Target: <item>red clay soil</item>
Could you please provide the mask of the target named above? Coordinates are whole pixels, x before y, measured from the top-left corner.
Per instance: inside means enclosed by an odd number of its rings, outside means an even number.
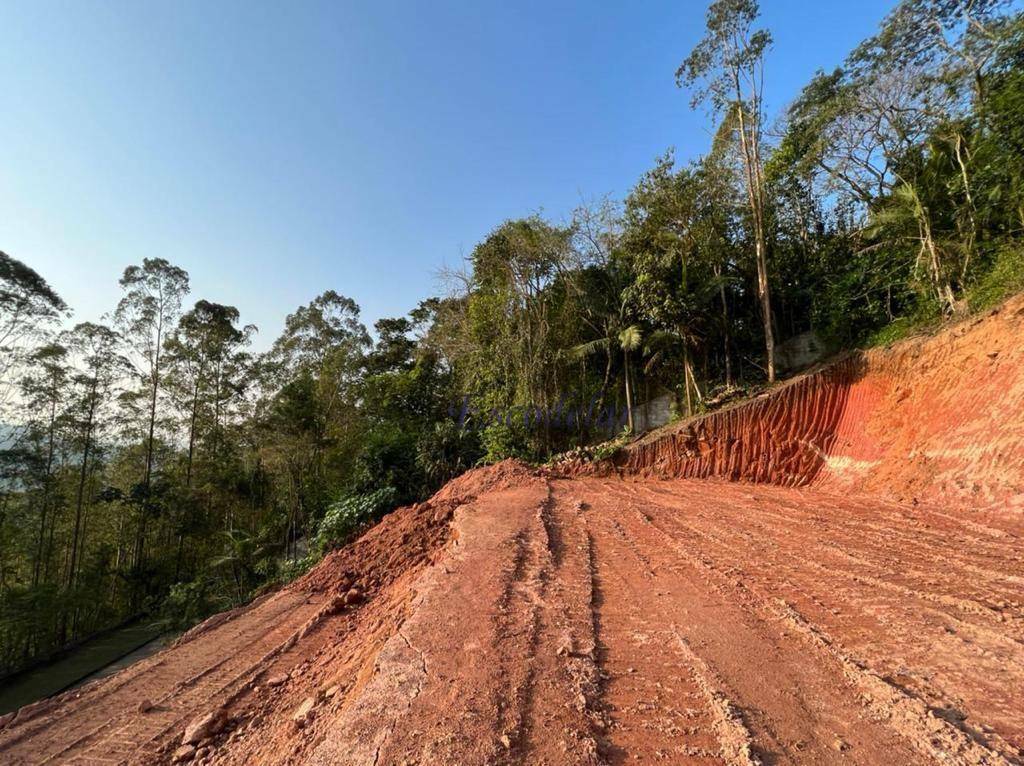
[[[1024,480],[1023,300],[993,315],[924,340],[855,358],[781,387],[765,397],[641,440],[611,465],[539,472],[511,462],[468,473],[425,503],[401,509],[288,588],[201,625],[172,648],[87,687],[38,704],[0,723],[0,764],[266,764],[730,764],[772,763],[1024,764],[1024,526],[1020,488]]]
[[[1024,510],[1024,298],[1020,296],[985,316],[961,323],[936,336],[908,341],[889,349],[854,354],[815,373],[799,377],[753,400],[652,434],[628,450],[615,462],[628,473],[662,477],[713,478],[871,493],[908,502],[933,500],[957,507],[993,506]]]

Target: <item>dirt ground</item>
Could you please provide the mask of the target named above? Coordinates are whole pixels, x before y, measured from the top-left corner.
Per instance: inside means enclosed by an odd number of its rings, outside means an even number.
[[[161,654],[0,730],[0,760],[7,764],[169,763],[190,720],[223,708],[223,729],[204,741],[204,763],[384,764],[783,763],[1020,763],[1024,746],[1024,553],[1021,520],[992,513],[967,514],[808,490],[687,480],[551,479],[513,467],[514,478],[466,502],[427,504],[357,556],[331,562],[339,585],[366,583],[364,601],[331,613],[288,646],[340,588],[319,590],[326,570]],[[382,551],[440,515],[447,531],[418,552],[407,550],[389,566],[404,571],[396,579],[359,568]],[[294,712],[309,698],[312,710],[297,723]]]
[[[215,617],[182,637],[175,646],[95,683],[0,718],[0,764],[265,764],[382,766],[508,764],[1023,764],[1024,746],[1024,298],[991,316],[802,378],[748,404],[647,437],[613,462],[533,470],[512,461],[473,471],[450,483],[428,502],[401,509],[291,585],[237,611]]]

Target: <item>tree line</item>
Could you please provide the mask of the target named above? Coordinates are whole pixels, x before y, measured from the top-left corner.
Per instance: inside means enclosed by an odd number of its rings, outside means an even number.
[[[766,115],[763,92],[772,42],[753,0],[715,0],[708,10],[705,36],[680,63],[675,79],[714,122],[713,140],[704,156],[684,164],[667,151],[623,199],[588,201],[559,222],[537,215],[503,222],[473,249],[463,266],[443,274],[444,290],[401,317],[380,319],[370,334],[354,301],[329,289],[288,316],[282,333],[263,354],[252,351],[253,333],[236,308],[192,296],[188,273],[164,259],[147,258],[123,271],[120,299],[103,321],[71,323],[69,308],[41,274],[0,252],[0,618],[0,675],[24,667],[96,632],[142,614],[181,627],[298,573],[391,507],[423,498],[470,466],[511,456],[532,460],[608,438],[607,429],[581,414],[607,408],[628,412],[660,391],[671,393],[679,415],[693,414],[778,376],[777,343],[810,330],[832,348],[883,342],[925,325],[992,305],[1024,283],[1024,18],[1012,4],[991,0],[903,0],[839,67],[817,73],[780,115]],[[492,417],[518,411],[535,417]]]

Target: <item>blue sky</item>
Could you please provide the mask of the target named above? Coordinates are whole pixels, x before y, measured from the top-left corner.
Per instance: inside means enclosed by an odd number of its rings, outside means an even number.
[[[193,296],[235,305],[260,329],[259,348],[270,345],[287,313],[329,287],[360,303],[365,321],[403,313],[437,290],[436,272],[443,264],[454,265],[500,221],[538,211],[562,220],[583,196],[624,195],[642,172],[671,145],[683,159],[700,155],[709,144],[709,121],[674,84],[673,71],[702,33],[706,2],[696,2],[425,2],[48,2],[0,3],[0,249],[36,268],[73,305],[76,319],[96,319],[116,304],[120,271],[145,257],[165,257],[191,272]],[[874,30],[892,1],[763,1],[762,14],[776,41],[767,63],[768,99],[773,110],[784,106],[816,69],[836,66],[850,48]]]

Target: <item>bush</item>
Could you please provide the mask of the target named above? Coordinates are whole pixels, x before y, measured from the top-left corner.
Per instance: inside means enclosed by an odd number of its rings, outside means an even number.
[[[999,249],[995,255],[991,268],[966,291],[966,298],[969,308],[972,312],[985,310],[993,307],[1009,296],[1024,289],[1024,247],[1011,245]]]
[[[368,432],[355,462],[349,489],[352,495],[369,495],[386,488],[391,488],[396,494],[394,501],[400,505],[418,500],[424,480],[416,460],[416,435],[396,426],[382,425]]]
[[[433,428],[422,434],[417,441],[416,450],[416,461],[417,465],[428,481],[427,492],[435,490],[451,479],[472,467],[481,456],[479,440],[476,434],[451,420],[446,420],[434,424]]]
[[[504,423],[496,423],[488,425],[481,433],[481,443],[484,454],[480,461],[486,464],[492,464],[508,458],[515,458],[523,460],[530,460],[531,454],[528,437],[524,428],[510,426]]]
[[[204,575],[189,582],[180,582],[173,585],[162,605],[158,624],[168,629],[186,630],[211,614],[230,606],[228,599],[216,595],[214,582]]]
[[[329,506],[319,525],[313,544],[313,554],[318,555],[347,543],[364,527],[376,521],[394,507],[397,492],[391,487],[385,487],[368,494],[356,494],[347,496]]]

